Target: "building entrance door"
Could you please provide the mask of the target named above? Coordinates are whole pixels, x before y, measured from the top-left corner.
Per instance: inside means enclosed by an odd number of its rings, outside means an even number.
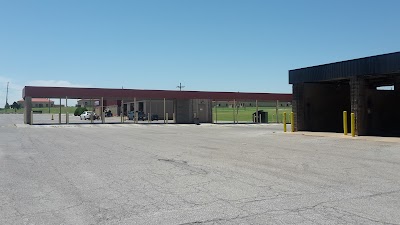
[[[200,104],[198,105],[199,109],[199,116],[198,116],[200,121],[207,121],[207,117],[206,106],[205,104]]]

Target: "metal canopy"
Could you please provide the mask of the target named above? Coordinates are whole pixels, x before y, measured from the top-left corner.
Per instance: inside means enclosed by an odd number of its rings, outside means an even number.
[[[34,98],[63,98],[67,97],[71,99],[92,98],[117,99],[129,99],[134,97],[138,98],[157,99],[200,99],[223,100],[256,100],[273,101],[277,100],[282,101],[292,101],[292,94],[261,93],[224,92],[187,91],[152,90],[126,89],[87,88],[63,87],[49,87],[25,86],[23,90],[22,97],[24,98],[28,96]]]
[[[354,76],[372,76],[389,75],[391,74],[396,75],[400,75],[400,51],[392,53],[368,57],[333,63],[310,67],[292,70],[289,71],[289,83],[291,84],[311,82],[316,82],[336,80],[347,79]]]

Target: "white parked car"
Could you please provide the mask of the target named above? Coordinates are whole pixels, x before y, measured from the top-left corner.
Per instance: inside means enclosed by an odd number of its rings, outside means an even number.
[[[86,120],[90,120],[91,118],[92,113],[93,115],[93,119],[98,119],[98,116],[93,112],[89,111],[85,111],[80,115],[80,119],[83,120],[83,119]]]

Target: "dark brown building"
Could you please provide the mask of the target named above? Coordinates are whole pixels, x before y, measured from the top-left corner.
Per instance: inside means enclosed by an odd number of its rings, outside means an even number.
[[[289,83],[293,85],[293,110],[295,113],[295,129],[301,131],[316,131],[339,132],[343,132],[343,111],[347,111],[349,119],[351,112],[355,113],[356,121],[356,132],[360,135],[400,136],[400,120],[396,118],[400,115],[400,52],[386,54],[351,60],[292,70],[289,71]],[[350,127],[350,118],[348,127]],[[382,89],[383,86],[387,87]]]

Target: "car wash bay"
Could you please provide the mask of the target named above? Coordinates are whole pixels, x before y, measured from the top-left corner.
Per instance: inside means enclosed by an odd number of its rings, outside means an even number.
[[[400,99],[400,52],[370,57],[323,65],[299,69],[289,71],[289,83],[293,85],[293,110],[295,114],[295,122],[296,130],[303,131],[312,131],[343,132],[343,111],[347,111],[350,118],[350,113],[354,113],[356,121],[356,130],[358,135],[400,136],[400,118],[400,108],[398,103]],[[350,127],[350,120],[348,120],[348,127]]]

